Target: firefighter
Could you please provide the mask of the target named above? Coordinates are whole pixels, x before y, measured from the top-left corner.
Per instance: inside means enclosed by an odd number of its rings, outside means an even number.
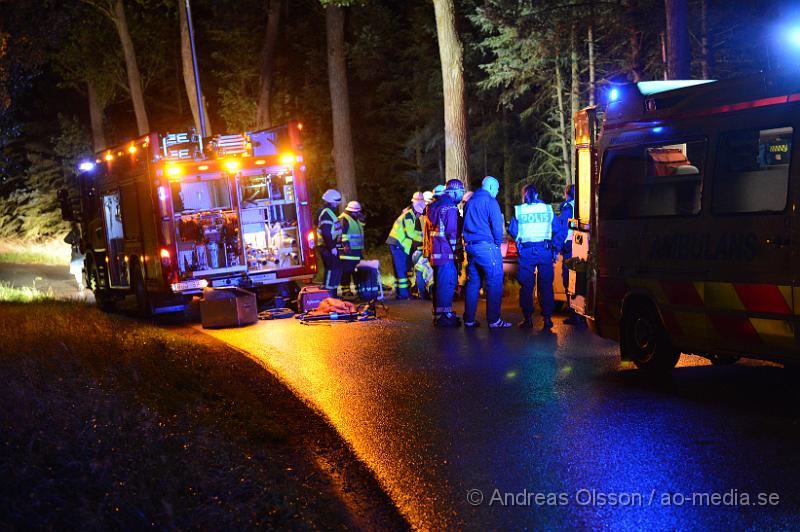
[[[341,279],[342,295],[352,295],[351,286],[353,274],[358,263],[363,259],[364,243],[364,218],[361,205],[358,201],[350,201],[344,211],[339,217],[342,232],[338,248],[338,255],[340,260],[342,272]]]
[[[574,184],[568,184],[565,188],[565,201],[561,203],[559,210],[558,220],[561,232],[565,235],[560,251],[562,258],[562,280],[564,288],[567,293],[567,303],[569,303],[569,268],[566,267],[565,262],[572,257],[572,231],[569,227],[569,220],[574,217],[574,195],[575,189]],[[563,322],[570,325],[576,325],[582,322],[580,318],[569,305],[568,310],[569,315]]]
[[[433,195],[432,197],[433,201],[437,200],[445,191],[446,188],[445,185],[439,184],[434,187],[433,191]]]
[[[424,251],[434,270],[433,303],[434,325],[441,327],[459,327],[462,321],[453,314],[452,304],[458,278],[458,265],[461,255],[461,219],[459,214],[458,205],[464,194],[464,185],[460,180],[452,179],[447,182],[445,192],[434,202],[428,206],[425,229],[427,246]]]
[[[425,209],[425,201],[421,192],[415,192],[411,199],[411,206],[405,208],[395,221],[386,242],[389,247],[393,263],[396,281],[396,299],[403,300],[410,298],[410,280],[413,266],[411,258],[414,252],[422,246],[422,235],[419,217]]]
[[[412,260],[414,264],[415,282],[417,292],[416,297],[425,300],[430,300],[433,284],[433,269],[430,264],[429,259],[424,256],[421,249],[413,253]]]
[[[319,246],[318,248],[324,267],[323,287],[330,292],[332,297],[336,297],[341,278],[341,262],[338,256],[337,244],[341,234],[341,225],[336,213],[342,198],[341,194],[337,190],[329,189],[322,196],[324,204],[315,217],[316,221],[316,239]]]
[[[65,243],[70,244],[71,248],[70,274],[74,276],[80,292],[83,292],[85,288],[84,281],[84,276],[83,269],[85,255],[80,251],[81,231],[80,227],[76,222],[72,222],[70,231],[64,239]]]
[[[553,327],[552,316],[555,304],[553,294],[554,264],[557,251],[564,239],[560,226],[551,206],[540,199],[534,185],[530,184],[523,188],[523,203],[515,206],[515,214],[509,226],[509,234],[516,240],[519,254],[519,268],[518,279],[521,285],[519,293],[520,304],[523,314],[523,319],[519,324],[519,328],[532,328],[532,317],[534,309],[533,298],[533,291],[538,274],[538,294],[544,320],[543,331],[548,331]],[[554,246],[552,242],[558,242],[558,247]]]
[[[482,188],[474,193],[464,208],[463,238],[467,257],[467,279],[465,289],[464,327],[478,327],[475,317],[482,280],[485,286],[487,320],[491,329],[506,328],[511,327],[511,323],[505,321],[500,317],[503,286],[503,261],[500,249],[505,233],[503,216],[496,198],[499,191],[499,182],[493,176],[488,176],[483,179]]]

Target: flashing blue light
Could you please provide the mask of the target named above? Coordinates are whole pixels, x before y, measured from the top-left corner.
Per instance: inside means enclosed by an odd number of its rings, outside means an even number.
[[[800,28],[794,28],[788,31],[788,39],[790,43],[797,47],[800,47]]]
[[[80,163],[78,167],[80,171],[85,172],[89,172],[95,169],[95,163],[90,161],[85,161]]]
[[[652,133],[659,134],[663,132],[664,131],[664,127],[662,126],[655,126],[657,127],[653,127],[651,130]]]
[[[620,96],[620,92],[618,88],[612,88],[609,93],[609,101],[612,102],[619,100]]]

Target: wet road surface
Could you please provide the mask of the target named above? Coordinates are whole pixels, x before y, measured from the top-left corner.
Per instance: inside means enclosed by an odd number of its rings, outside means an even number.
[[[671,378],[661,382],[644,381],[636,371],[619,363],[615,344],[593,336],[586,328],[558,324],[553,334],[512,330],[438,330],[430,326],[430,307],[423,302],[389,303],[388,317],[376,322],[307,326],[293,320],[269,321],[245,328],[204,331],[251,354],[330,421],[371,469],[412,526],[423,529],[462,528],[471,530],[508,529],[689,529],[796,528],[800,509],[800,376],[781,367],[749,361],[728,367],[713,367],[700,358],[684,356]],[[510,307],[504,317],[516,317]]]

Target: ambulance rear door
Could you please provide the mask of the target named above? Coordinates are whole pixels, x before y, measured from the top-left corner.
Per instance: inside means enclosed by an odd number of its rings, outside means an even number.
[[[702,230],[703,252],[709,273],[703,296],[709,322],[710,349],[779,358],[797,352],[795,306],[797,257],[793,249],[797,241],[793,233],[798,229],[794,214],[798,192],[797,172],[798,154],[793,150],[800,125],[785,105],[767,110],[754,110],[730,115],[721,120],[716,136],[713,174],[705,201],[711,215]]]

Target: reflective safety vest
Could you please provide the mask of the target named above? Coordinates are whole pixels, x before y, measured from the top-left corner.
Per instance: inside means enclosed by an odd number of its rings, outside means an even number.
[[[342,233],[340,244],[341,242],[339,257],[342,260],[360,261],[363,257],[364,241],[364,228],[362,223],[351,216],[347,212],[343,212],[338,219],[347,222],[347,230]],[[345,223],[341,223],[342,227]]]
[[[433,269],[428,259],[424,257],[420,257],[417,261],[414,266],[414,270],[420,274],[424,282],[427,289],[431,288],[433,284]],[[417,289],[420,289],[419,285]]]
[[[569,218],[574,218],[574,199],[563,203],[561,208],[563,212],[568,205],[570,210],[570,215],[565,222],[567,225],[567,230],[565,238],[565,243],[572,242],[573,230],[569,226]]]
[[[338,240],[341,234],[341,224],[338,218],[332,209],[325,207],[319,213],[317,221],[316,236],[318,245],[323,246],[325,241],[321,232],[322,227],[330,227],[330,231],[331,237],[334,241]]]
[[[422,243],[423,237],[417,217],[415,213],[411,207],[407,207],[395,221],[386,242],[388,244],[401,246],[406,254],[410,255],[413,247],[419,247]]]
[[[429,259],[432,266],[440,266],[455,260],[460,247],[459,243],[461,230],[460,218],[457,206],[449,196],[445,196],[428,206],[426,217],[425,237],[427,241],[425,252],[425,256]]]
[[[552,239],[552,225],[554,218],[554,213],[552,207],[548,204],[541,202],[538,203],[515,205],[515,214],[518,225],[517,241],[522,243],[547,241]]]

